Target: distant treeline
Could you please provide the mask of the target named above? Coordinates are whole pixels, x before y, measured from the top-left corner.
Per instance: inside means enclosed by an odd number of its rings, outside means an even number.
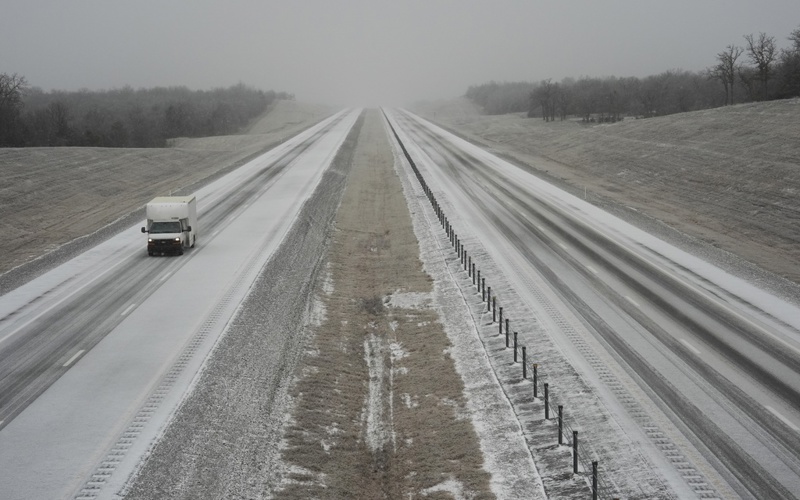
[[[746,43],[744,47],[729,45],[716,56],[717,64],[700,72],[673,70],[646,77],[565,78],[560,82],[554,82],[550,79],[539,82],[493,82],[469,87],[465,95],[487,114],[526,112],[529,117],[537,116],[547,120],[564,119],[569,115],[582,117],[586,121],[616,121],[625,116],[648,117],[711,108],[735,103],[788,98],[800,96],[800,27],[788,36],[790,47],[779,51],[774,38],[765,34],[743,36]]]
[[[231,134],[239,131],[277,99],[294,99],[293,95],[282,92],[256,90],[243,84],[209,90],[191,90],[185,87],[161,87],[135,90],[129,87],[105,91],[57,91],[45,92],[38,88],[30,87],[24,77],[17,75],[0,74],[0,147],[66,146],[119,147],[164,147],[169,137],[196,137]]]

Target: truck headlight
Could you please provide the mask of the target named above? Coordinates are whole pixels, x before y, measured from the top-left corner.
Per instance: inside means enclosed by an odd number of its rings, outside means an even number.
[[[179,238],[174,238],[174,241],[177,242],[181,242],[181,239]]]

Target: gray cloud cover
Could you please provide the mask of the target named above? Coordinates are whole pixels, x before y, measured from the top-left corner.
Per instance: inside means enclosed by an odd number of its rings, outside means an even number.
[[[786,36],[800,25],[800,3],[796,0],[667,0],[457,1],[315,0],[274,2],[245,0],[205,1],[12,0],[3,3],[0,19],[0,72],[22,74],[35,86],[68,90],[181,85],[204,89],[243,82],[256,87],[294,92],[300,100],[352,105],[399,104],[418,99],[450,98],[463,94],[468,85],[488,82],[588,76],[644,76],[671,69],[699,70],[714,64],[714,55],[729,44],[744,45],[742,35],[763,31],[775,37],[780,47],[787,46]]]

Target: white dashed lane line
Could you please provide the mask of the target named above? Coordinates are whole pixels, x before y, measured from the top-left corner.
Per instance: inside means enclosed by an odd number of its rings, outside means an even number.
[[[135,302],[134,304],[130,304],[121,314],[121,316],[125,316],[133,310],[136,306]]]
[[[632,304],[638,308],[642,308],[641,307],[634,299],[629,296],[625,296],[625,299]]]
[[[86,351],[84,350],[80,350],[74,354],[67,362],[63,364],[63,367],[68,367],[76,360]]]
[[[695,354],[698,355],[700,354],[700,350],[695,347],[686,340],[684,339],[680,339],[681,344],[682,343]]]
[[[796,432],[800,430],[800,428],[776,410],[770,406],[765,407],[774,415]]]

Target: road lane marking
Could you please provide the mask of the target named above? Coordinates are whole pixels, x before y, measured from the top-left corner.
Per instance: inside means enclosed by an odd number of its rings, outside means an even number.
[[[634,299],[629,296],[625,296],[625,299],[638,308],[642,309],[641,308],[641,307]]]
[[[785,417],[771,406],[766,406],[767,409],[784,423],[795,431],[800,431],[800,428],[797,426],[787,418]]]
[[[125,316],[133,310],[136,306],[135,302],[134,304],[130,304],[121,314],[121,316]]]
[[[164,275],[159,281],[163,282],[164,281],[173,273],[171,271],[164,274]]]
[[[560,242],[558,244],[562,249],[567,250],[568,250],[568,247],[564,244]]]
[[[589,265],[587,265],[586,268],[591,272],[596,275],[598,274],[598,271],[596,269]]]
[[[63,364],[63,367],[68,367],[79,357],[86,351],[84,350],[80,350],[74,354],[67,362]]]
[[[697,355],[701,354],[700,353],[700,350],[695,347],[686,340],[684,339],[679,339],[681,343],[682,343],[689,349]]]

